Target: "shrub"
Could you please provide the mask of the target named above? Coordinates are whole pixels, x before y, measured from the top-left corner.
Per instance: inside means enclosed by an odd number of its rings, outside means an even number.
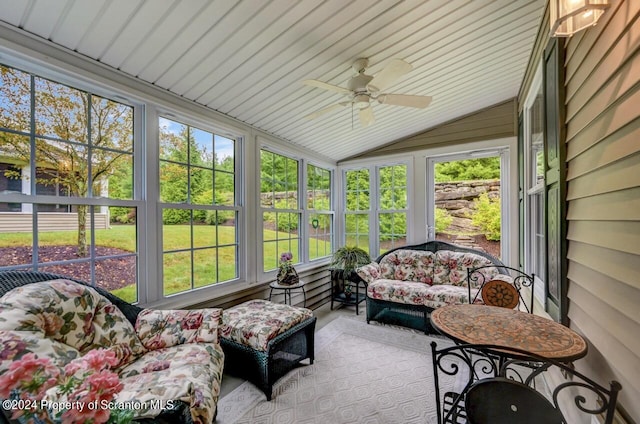
[[[444,231],[452,224],[453,218],[446,209],[435,207],[435,221],[436,233],[440,233]]]
[[[110,223],[130,224],[135,222],[135,214],[131,208],[125,207],[112,207],[109,209],[110,215]]]
[[[481,229],[487,239],[497,241],[501,239],[501,215],[500,198],[492,199],[485,193],[483,193],[474,201],[475,207],[475,211],[472,215],[472,222]]]

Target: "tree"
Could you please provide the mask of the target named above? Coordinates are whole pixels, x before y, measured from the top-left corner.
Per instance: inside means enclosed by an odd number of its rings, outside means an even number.
[[[31,175],[36,177],[36,182],[41,185],[54,185],[61,188],[63,193],[75,197],[100,196],[105,185],[114,170],[132,166],[133,138],[133,108],[129,106],[10,68],[0,66],[0,101],[2,105],[0,117],[0,151],[10,156],[12,160],[31,165]],[[77,205],[78,226],[77,251],[78,256],[87,256],[86,225],[88,205]],[[31,163],[31,152],[34,147],[36,163]],[[18,175],[4,174],[10,178],[22,178]],[[35,144],[29,141],[35,135]],[[36,112],[31,118],[31,109]]]
[[[469,159],[445,162],[437,163],[435,167],[436,182],[465,181],[480,179],[495,179],[500,178],[500,157],[490,157],[486,158]]]

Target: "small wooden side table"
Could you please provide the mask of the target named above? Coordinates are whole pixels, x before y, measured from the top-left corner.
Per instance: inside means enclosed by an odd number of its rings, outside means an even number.
[[[270,283],[270,290],[269,301],[271,301],[272,295],[274,290],[280,290],[284,291],[284,303],[292,306],[291,291],[298,289],[302,291],[304,301],[302,306],[306,307],[306,294],[304,286],[307,283],[301,279],[297,284],[289,285],[284,285],[280,284],[276,281]],[[288,301],[286,300],[288,296]]]

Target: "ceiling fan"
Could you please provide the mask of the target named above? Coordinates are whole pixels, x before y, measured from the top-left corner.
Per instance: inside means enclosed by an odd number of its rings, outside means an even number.
[[[426,108],[433,99],[429,96],[381,93],[399,78],[411,71],[413,67],[403,59],[394,59],[385,66],[379,73],[374,76],[366,75],[365,70],[369,63],[367,58],[359,58],[354,61],[352,67],[356,73],[347,83],[347,88],[342,87],[316,80],[304,80],[303,83],[310,86],[337,92],[348,96],[349,100],[332,105],[309,114],[305,118],[314,119],[340,108],[351,105],[359,110],[359,118],[362,126],[367,127],[375,122],[371,102],[376,101],[383,104],[417,108]]]

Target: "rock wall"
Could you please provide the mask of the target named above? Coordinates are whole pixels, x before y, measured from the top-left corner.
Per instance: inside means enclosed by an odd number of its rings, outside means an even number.
[[[478,233],[479,229],[472,224],[470,217],[474,208],[474,200],[478,198],[482,193],[487,193],[490,198],[500,198],[500,180],[476,180],[460,182],[435,183],[435,201],[436,207],[446,210],[453,218],[453,222],[445,232],[455,232]]]

